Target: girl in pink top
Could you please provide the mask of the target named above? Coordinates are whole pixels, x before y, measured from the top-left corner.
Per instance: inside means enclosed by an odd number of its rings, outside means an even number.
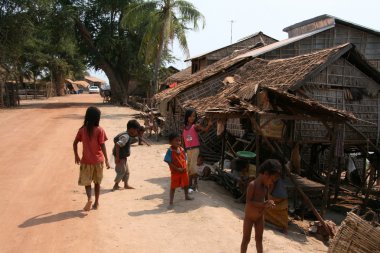
[[[187,163],[189,178],[189,186],[195,190],[197,190],[197,161],[199,153],[200,141],[199,142],[198,132],[208,132],[212,125],[212,121],[208,121],[207,127],[203,127],[199,124],[197,124],[197,114],[195,109],[190,108],[185,111],[185,122],[184,120],[185,125],[182,134],[185,149],[187,153],[188,161],[187,159],[188,165]]]
[[[103,163],[105,162],[107,169],[110,167],[108,161],[105,143],[107,139],[106,133],[99,125],[100,117],[101,113],[99,109],[95,107],[88,107],[86,112],[83,126],[78,130],[73,146],[76,164],[80,164],[80,172],[78,184],[85,187],[88,200],[84,208],[85,211],[89,211],[92,203],[91,196],[92,192],[91,185],[92,181],[94,182],[95,198],[93,209],[97,209],[99,205],[100,184],[103,177]],[[82,158],[79,157],[78,150],[78,143],[83,142],[83,149]]]

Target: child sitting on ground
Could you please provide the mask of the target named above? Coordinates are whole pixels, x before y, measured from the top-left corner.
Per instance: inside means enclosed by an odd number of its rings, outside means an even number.
[[[115,183],[113,187],[112,191],[118,190],[120,189],[119,185],[120,181],[124,181],[124,189],[135,189],[128,184],[128,182],[130,173],[128,168],[127,159],[130,155],[130,151],[131,143],[133,137],[137,137],[138,133],[138,129],[140,128],[140,124],[135,120],[130,120],[127,124],[127,131],[118,134],[114,139],[115,144],[113,150],[113,154],[115,157],[115,165],[116,176],[114,180]]]
[[[189,179],[187,171],[186,159],[186,154],[184,150],[181,146],[181,137],[178,133],[174,133],[169,135],[169,139],[170,147],[167,152],[163,161],[167,162],[170,168],[171,174],[170,196],[170,200],[168,208],[169,209],[173,208],[173,204],[175,189],[180,187],[184,188],[185,196],[185,200],[191,200],[194,198],[189,197],[188,193],[189,183]]]
[[[245,210],[245,214],[243,226],[243,237],[241,245],[241,252],[245,253],[251,238],[252,227],[254,224],[255,230],[256,251],[259,253],[263,252],[262,238],[263,234],[264,224],[264,210],[268,208],[273,208],[275,205],[273,200],[269,200],[269,187],[278,179],[281,172],[281,164],[278,160],[272,159],[267,159],[259,168],[259,175],[254,181],[250,182],[248,186]]]

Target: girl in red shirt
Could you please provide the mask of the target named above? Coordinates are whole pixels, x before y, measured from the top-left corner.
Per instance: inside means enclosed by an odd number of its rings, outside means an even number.
[[[85,116],[83,126],[79,129],[73,144],[75,159],[75,163],[80,165],[80,172],[78,184],[85,187],[86,193],[88,199],[84,209],[85,211],[89,211],[91,207],[92,201],[91,195],[92,195],[91,183],[94,182],[95,186],[94,188],[95,192],[95,201],[92,208],[96,210],[99,206],[99,200],[100,186],[103,176],[103,167],[104,161],[108,170],[109,165],[105,143],[107,139],[106,133],[99,125],[100,117],[101,113],[99,109],[95,107],[88,107]],[[83,148],[82,158],[79,157],[78,152],[78,142],[82,142]]]

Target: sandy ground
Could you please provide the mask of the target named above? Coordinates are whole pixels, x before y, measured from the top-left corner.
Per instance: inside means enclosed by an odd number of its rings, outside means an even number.
[[[102,112],[101,124],[110,139],[107,143],[108,154],[111,150],[113,137],[119,132],[125,129],[126,123],[136,111],[123,107],[103,105],[99,95],[90,95],[82,94],[24,103],[19,109],[0,110],[0,225],[0,252],[190,252],[239,252],[242,229],[243,205],[234,203],[230,195],[212,181],[200,181],[200,192],[193,194],[195,201],[184,201],[183,192],[176,192],[174,210],[167,211],[169,180],[169,170],[162,160],[168,146],[164,143],[156,143],[151,147],[134,145],[129,163],[131,172],[130,184],[137,189],[111,192],[115,172],[111,170],[105,170],[100,199],[100,209],[96,211],[81,212],[86,200],[84,189],[77,185],[78,167],[74,163],[72,142],[77,130],[81,126],[86,108],[91,105],[99,106]],[[264,233],[265,252],[327,252],[327,247],[321,242],[295,231],[284,235],[267,226]],[[249,252],[255,252],[253,239],[249,247]]]

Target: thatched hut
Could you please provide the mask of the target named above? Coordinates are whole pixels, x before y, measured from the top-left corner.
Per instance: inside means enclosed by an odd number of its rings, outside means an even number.
[[[372,152],[380,155],[379,149],[376,143],[379,137],[379,109],[380,73],[368,63],[352,44],[346,44],[336,47],[305,55],[284,59],[272,60],[254,59],[238,69],[233,76],[229,77],[229,83],[216,95],[200,99],[189,100],[184,106],[195,107],[200,114],[221,115],[227,118],[235,118],[236,122],[226,127],[229,132],[236,137],[247,140],[247,134],[251,133],[252,126],[246,127],[247,122],[237,116],[247,112],[253,112],[259,119],[258,124],[262,135],[278,142],[286,154],[290,156],[299,144],[304,146],[303,160],[299,161],[303,168],[305,174],[331,175],[326,171],[341,167],[336,161],[332,164],[331,149],[335,152],[335,157],[343,157],[344,153],[361,152],[365,156]],[[357,118],[356,122],[338,123],[344,118],[349,120],[351,116]],[[380,166],[375,162],[371,165],[376,169]],[[232,110],[231,103],[236,105]],[[362,168],[362,174],[367,172]],[[334,148],[329,148],[332,143]],[[341,171],[336,171],[339,176]]]
[[[285,58],[314,52],[325,48],[329,48],[343,43],[352,42],[356,47],[357,51],[361,52],[372,65],[376,67],[378,66],[377,62],[380,57],[380,32],[327,15],[322,16],[297,24],[284,30],[289,32],[289,38],[284,40],[272,43],[263,47],[241,50],[236,52],[197,72],[192,75],[178,87],[164,91],[156,95],[155,98],[159,106],[161,113],[167,117],[167,129],[177,129],[181,123],[182,113],[184,109],[184,103],[191,99],[198,99],[218,93],[223,86],[223,81],[226,76],[233,75],[236,70],[245,63],[254,58],[273,59]],[[333,72],[328,78],[337,79]],[[340,82],[339,79],[334,82]]]

